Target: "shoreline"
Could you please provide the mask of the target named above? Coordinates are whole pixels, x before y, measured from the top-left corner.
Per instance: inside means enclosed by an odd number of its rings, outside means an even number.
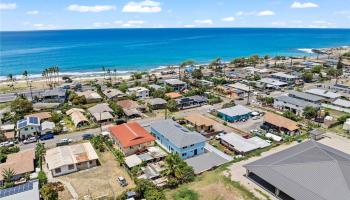
[[[298,56],[284,55],[287,57],[295,57],[302,58],[305,56],[311,59],[316,58],[318,54],[320,57],[325,56],[333,56],[339,51],[350,51],[350,46],[342,46],[326,48],[298,48],[297,51],[303,52]],[[111,70],[110,76],[118,79],[127,80],[131,78],[132,73],[137,72],[142,72],[144,71],[149,73],[158,74],[162,71],[167,71],[178,67],[180,65],[174,65],[168,64],[170,65],[165,65],[147,69],[141,70],[117,70],[116,73]],[[104,77],[104,75],[108,76],[107,72],[99,71],[76,71],[72,72],[60,72],[58,77],[69,76],[73,81],[90,80],[99,79]],[[35,82],[42,82],[46,79],[40,74],[34,74],[29,76],[28,80]],[[14,75],[15,80],[17,83],[26,82],[23,75]],[[0,76],[0,85],[8,84],[9,82],[6,76]],[[202,65],[206,66],[210,63],[199,63],[196,65]],[[229,63],[229,61],[222,61],[225,63]],[[325,53],[323,54],[319,52]]]

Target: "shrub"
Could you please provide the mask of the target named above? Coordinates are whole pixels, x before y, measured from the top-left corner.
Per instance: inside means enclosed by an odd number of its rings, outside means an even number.
[[[174,200],[198,200],[198,194],[195,192],[187,188],[183,187],[181,188],[176,192],[175,193],[173,196]]]
[[[42,171],[41,170],[38,174],[39,186],[40,188],[45,184],[47,183],[47,178],[46,174]]]

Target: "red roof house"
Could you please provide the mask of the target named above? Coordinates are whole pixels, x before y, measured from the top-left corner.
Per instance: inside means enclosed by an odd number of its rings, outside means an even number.
[[[130,123],[125,123],[120,125],[116,125],[109,128],[109,131],[115,143],[126,156],[134,154],[140,152],[144,151],[147,147],[152,146],[155,140],[155,137],[153,136],[144,129],[139,123],[135,122],[128,122]]]

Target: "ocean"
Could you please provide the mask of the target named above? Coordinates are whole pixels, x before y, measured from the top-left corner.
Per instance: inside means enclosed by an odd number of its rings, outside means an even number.
[[[63,74],[77,74],[86,75],[101,72],[102,66],[112,70],[116,69],[120,74],[138,70],[145,70],[170,65],[178,65],[183,61],[191,59],[199,63],[206,63],[218,57],[228,62],[236,57],[247,56],[255,54],[263,55],[267,54],[271,56],[282,55],[290,56],[309,55],[310,48],[322,48],[344,46],[350,46],[350,29],[288,29],[266,28],[176,28],[172,29],[111,29],[77,30],[33,31],[9,32],[0,32],[0,79],[5,77],[9,74],[20,75],[25,69],[33,76],[39,76],[45,67],[58,66]]]

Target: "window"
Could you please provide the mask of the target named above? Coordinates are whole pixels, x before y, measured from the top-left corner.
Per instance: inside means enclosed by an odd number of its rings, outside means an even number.
[[[186,149],[187,147],[188,146],[184,146],[183,149]]]
[[[90,161],[89,162],[90,165],[94,163],[93,162],[92,160]]]
[[[74,169],[74,165],[72,164],[73,165],[68,165],[68,170],[70,170]]]
[[[28,128],[23,129],[26,131],[28,131]]]
[[[56,168],[55,171],[55,173],[61,173],[61,168]]]
[[[193,144],[189,145],[192,147],[195,145]]]
[[[186,153],[182,153],[182,156],[186,156],[187,154]]]

